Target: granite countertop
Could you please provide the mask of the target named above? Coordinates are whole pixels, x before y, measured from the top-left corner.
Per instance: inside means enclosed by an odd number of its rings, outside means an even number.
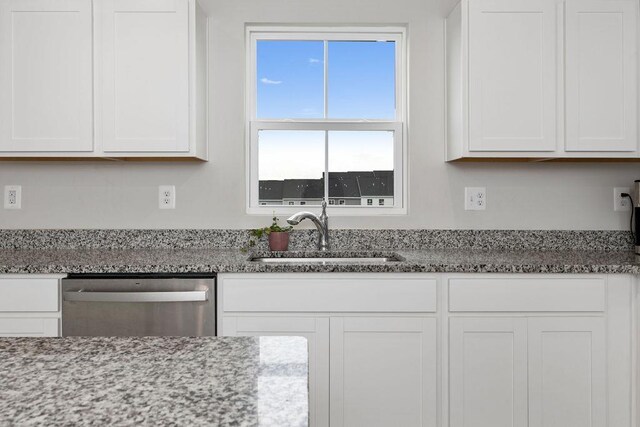
[[[306,340],[301,337],[208,337],[204,338],[154,337],[93,338],[74,337],[70,338],[0,338],[0,425],[141,425],[308,426],[308,353]]]
[[[398,255],[402,261],[386,263],[349,262],[345,263],[264,264],[249,261],[250,254],[232,249],[191,248],[173,249],[79,249],[0,249],[0,274],[23,273],[43,274],[48,273],[177,273],[194,272],[198,273],[261,272],[444,272],[529,273],[607,273],[640,274],[640,258],[630,251],[560,250],[539,250],[443,249],[341,252],[335,251],[329,255],[336,256],[353,254],[368,255]],[[293,257],[311,253],[292,251],[275,255]]]

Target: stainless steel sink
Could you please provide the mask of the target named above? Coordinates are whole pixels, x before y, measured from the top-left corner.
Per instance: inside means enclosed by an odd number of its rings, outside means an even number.
[[[315,255],[309,256],[283,256],[256,256],[249,259],[251,262],[275,264],[293,264],[312,263],[333,264],[356,263],[379,263],[398,262],[402,260],[398,255],[388,255],[380,256],[368,254],[367,255],[327,256],[319,256]]]

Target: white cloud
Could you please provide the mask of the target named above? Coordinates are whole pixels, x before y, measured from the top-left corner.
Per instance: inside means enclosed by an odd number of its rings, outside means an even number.
[[[311,64],[321,63],[322,61],[320,59],[314,58],[309,58],[308,62]]]
[[[264,77],[260,79],[260,82],[264,84],[274,85],[278,85],[282,83],[282,81],[274,80],[269,79],[265,77]]]

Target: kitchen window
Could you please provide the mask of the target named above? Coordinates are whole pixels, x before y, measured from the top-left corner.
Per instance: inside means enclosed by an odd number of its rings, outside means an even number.
[[[247,127],[248,212],[257,214],[286,213],[295,211],[290,205],[320,206],[323,200],[328,202],[330,213],[339,215],[406,214],[405,65],[404,28],[300,28],[250,27],[247,31],[248,50]],[[374,199],[385,199],[384,203],[373,204]]]

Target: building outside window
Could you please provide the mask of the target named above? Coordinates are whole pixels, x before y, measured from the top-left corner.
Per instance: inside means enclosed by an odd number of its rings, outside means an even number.
[[[248,97],[247,101],[248,151],[248,213],[269,213],[277,206],[305,205],[318,206],[325,200],[335,212],[349,215],[387,213],[406,214],[404,113],[405,93],[405,30],[399,27],[349,28],[298,28],[257,26],[248,28]],[[385,202],[374,205],[373,200],[383,198]],[[284,213],[292,211],[282,207]]]

